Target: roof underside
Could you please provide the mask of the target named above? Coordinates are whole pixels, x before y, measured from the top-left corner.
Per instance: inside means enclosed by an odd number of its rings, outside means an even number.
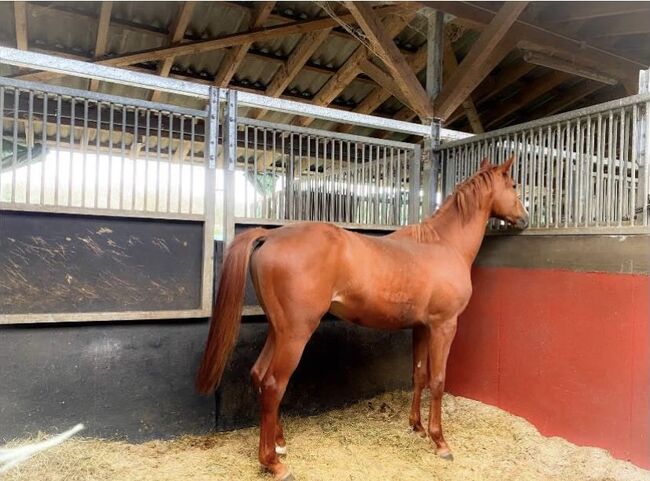
[[[486,131],[627,95],[623,85],[635,84],[635,78],[618,79],[614,86],[570,73],[558,81],[551,82],[554,69],[530,64],[526,69],[521,44],[515,43],[514,47],[492,70],[474,90],[471,99]],[[650,2],[531,2],[518,20],[539,27],[551,35],[563,35],[616,55],[641,68],[650,64]],[[22,33],[17,26],[13,2],[0,2],[0,44],[15,47],[21,33],[27,37],[27,46],[31,50],[91,60],[95,55],[102,2],[26,2],[26,28]],[[110,22],[102,59],[168,46],[178,17],[185,2],[114,2],[110,11]],[[334,74],[347,63],[358,48],[363,48],[357,37],[340,26],[334,28],[278,96],[312,102]],[[252,43],[228,84],[233,88],[264,93],[299,45],[304,34],[293,34]],[[251,30],[251,20],[264,2],[196,2],[182,37],[185,42],[217,38]],[[174,57],[170,76],[212,84],[227,63],[229,48]],[[453,14],[446,16],[446,29],[459,63],[475,46],[483,28],[472,18],[463,18],[451,2],[427,2],[432,6]],[[273,2],[271,13],[263,23],[265,27],[326,16],[322,2],[286,2]],[[324,104],[347,110],[358,110],[366,97],[384,87],[359,71],[352,81],[340,87],[333,100]],[[427,47],[427,9],[420,9],[393,40],[406,58]],[[396,97],[390,95],[368,113],[416,121],[418,117]],[[152,92],[101,82],[98,91],[149,99]],[[460,108],[448,120],[447,127],[472,132],[464,111]],[[499,11],[503,2],[463,2],[474,11]],[[51,83],[84,89],[90,88],[90,82],[84,79],[58,78]],[[157,100],[195,107],[201,107],[187,99],[162,93]],[[155,73],[159,67],[159,61],[148,61],[130,67]],[[25,73],[18,68],[0,65],[0,76],[19,76]],[[291,120],[286,114],[265,113],[265,120],[287,122]],[[315,121],[311,126],[328,129],[341,129],[333,122]],[[327,10],[345,11],[338,2],[327,2]],[[425,82],[425,71],[416,72],[421,83]],[[354,133],[373,134],[367,129],[357,128]],[[536,95],[522,95],[534,86]],[[574,63],[579,64],[580,56],[577,52]],[[514,78],[503,79],[511,71]],[[371,58],[378,66],[383,63]]]

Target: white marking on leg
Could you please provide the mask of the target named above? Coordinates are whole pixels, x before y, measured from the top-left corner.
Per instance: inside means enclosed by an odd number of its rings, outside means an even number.
[[[420,361],[417,363],[417,367],[418,369],[421,368],[422,364],[422,362]]]
[[[287,448],[286,446],[282,446],[276,445],[275,448],[275,452],[279,455],[286,455],[287,453]]]

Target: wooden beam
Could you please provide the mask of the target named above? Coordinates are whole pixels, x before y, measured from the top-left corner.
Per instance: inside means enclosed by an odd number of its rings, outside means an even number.
[[[113,3],[109,0],[106,0],[101,3],[99,20],[98,24],[96,40],[94,51],[94,58],[103,57],[106,53]],[[90,81],[90,91],[96,91],[100,82],[94,79]]]
[[[183,40],[185,33],[193,15],[196,3],[193,1],[185,1],[179,6],[177,14],[171,26],[167,44],[172,45],[177,44]],[[172,69],[175,57],[171,56],[166,58],[158,64],[157,74],[163,77],[168,77]],[[155,101],[159,101],[161,96],[161,91],[153,91],[150,96],[150,100]]]
[[[14,13],[16,44],[16,48],[22,50],[28,50],[27,18],[26,9],[26,2],[22,1],[13,1]]]
[[[552,71],[552,72],[528,84],[510,99],[500,105],[495,109],[491,111],[491,115],[489,119],[486,123],[486,127],[491,127],[528,104],[542,95],[548,92],[562,83],[571,78],[570,74],[559,71]]]
[[[325,83],[314,97],[312,102],[317,105],[325,106],[331,103],[361,72],[360,65],[367,57],[367,52],[365,46],[359,46],[350,56],[334,75]],[[391,38],[401,32],[414,16],[414,11],[406,15],[396,15],[389,18],[384,22],[383,27]],[[300,125],[307,126],[315,119],[303,117],[296,122]]]
[[[484,129],[471,95],[467,95],[469,96],[461,103],[466,116],[468,119],[474,133],[483,133]],[[449,76],[453,76],[458,67],[458,63],[454,49],[451,42],[447,36],[444,40],[443,61]]]
[[[509,34],[516,41],[525,40],[552,48],[559,52],[561,51],[580,59],[582,63],[598,66],[604,72],[620,80],[627,79],[631,82],[638,80],[638,70],[648,68],[643,63],[612,53],[585,43],[580,40],[571,38],[536,25],[531,24],[520,19],[515,22]],[[449,14],[461,17],[473,23],[487,25],[494,18],[495,13],[487,3],[476,4],[469,2],[435,1],[422,3],[433,8],[439,9]],[[583,3],[584,7],[589,8],[597,3]]]
[[[380,21],[367,3],[350,1],[345,3],[353,15],[357,23],[365,33],[371,45],[371,51],[377,55],[384,63],[395,79],[395,86],[403,91],[408,104],[423,119],[431,118],[433,113],[430,99],[413,71],[406,61],[404,57],[395,45],[392,36],[388,35]]]
[[[393,80],[388,73],[384,72],[383,70],[366,58],[360,65],[360,70],[376,82],[378,86],[382,86],[386,90],[393,96],[394,96],[404,104],[409,106],[410,102],[406,97],[404,93],[396,81]]]
[[[530,114],[530,118],[539,118],[549,116],[563,111],[572,105],[595,92],[604,87],[603,84],[595,81],[585,80],[570,89],[560,96],[550,101]]]
[[[252,42],[247,42],[230,49],[223,60],[216,75],[215,84],[220,87],[226,87],[230,82],[246,55],[249,49],[252,45]],[[267,21],[276,2],[274,1],[267,1],[258,3],[251,14],[251,19],[249,25],[249,30],[254,30],[263,26]]]
[[[526,6],[528,2],[506,2],[483,31],[450,79],[448,85],[441,93],[435,101],[435,115],[446,120],[462,102],[503,58],[507,53],[497,48],[505,38],[506,34],[517,18]],[[495,58],[495,52],[500,53]]]
[[[163,60],[170,57],[185,55],[190,55],[207,52],[234,46],[249,42],[254,42],[273,39],[294,34],[301,34],[336,27],[339,21],[330,17],[326,17],[307,21],[299,21],[256,30],[225,35],[214,39],[203,40],[184,43],[177,45],[150,49],[121,55],[92,62],[102,65],[121,67],[146,62]],[[391,5],[377,8],[377,14],[382,16],[402,14],[414,11],[419,5],[407,3],[405,4]],[[43,81],[50,80],[64,76],[63,74],[52,72],[43,72],[36,79]],[[352,14],[347,14],[338,18],[343,21],[353,21]]]

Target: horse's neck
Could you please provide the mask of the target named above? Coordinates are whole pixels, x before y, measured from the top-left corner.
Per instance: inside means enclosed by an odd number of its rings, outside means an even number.
[[[426,220],[423,224],[427,224],[436,231],[439,237],[457,250],[470,266],[476,258],[485,234],[487,224],[490,214],[489,208],[485,207],[475,210],[472,214],[470,218],[463,221],[462,217],[454,204],[451,204],[434,216]]]

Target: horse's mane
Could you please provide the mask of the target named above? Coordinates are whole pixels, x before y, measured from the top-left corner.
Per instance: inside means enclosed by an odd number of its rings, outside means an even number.
[[[465,181],[459,184],[451,195],[444,201],[442,205],[433,215],[430,219],[434,219],[444,212],[455,206],[461,217],[463,224],[471,218],[475,210],[480,209],[486,193],[492,190],[496,171],[496,167],[490,167],[492,168],[482,169]]]
[[[435,220],[442,214],[453,208],[457,210],[463,223],[467,222],[472,216],[475,210],[480,209],[486,193],[492,190],[496,173],[496,165],[480,170],[471,177],[457,186],[454,192],[448,196],[439,209],[430,217],[426,219],[421,223],[409,225],[390,234],[393,238],[409,237],[420,243],[428,243],[441,239],[435,227]]]

